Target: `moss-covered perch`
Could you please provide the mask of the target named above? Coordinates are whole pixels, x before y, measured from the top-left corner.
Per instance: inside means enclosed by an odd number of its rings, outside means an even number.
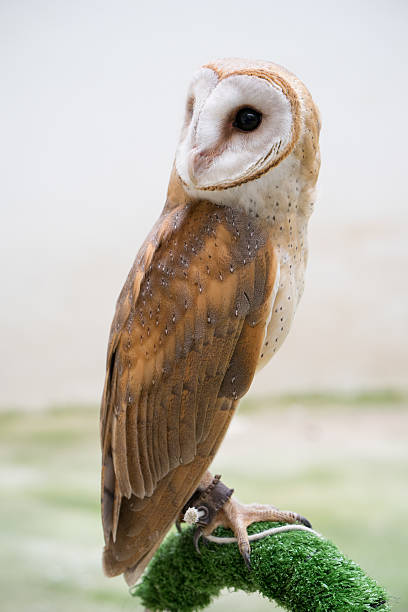
[[[390,610],[388,594],[355,563],[344,556],[333,543],[307,532],[295,531],[273,535],[251,543],[251,571],[247,570],[235,544],[201,544],[201,556],[196,552],[193,545],[192,528],[185,528],[182,534],[171,534],[158,550],[140,584],[132,589],[132,594],[140,597],[147,608],[154,611],[163,610],[186,612],[205,608],[225,587],[250,593],[257,591],[286,609],[296,612],[369,612],[374,609],[378,612]],[[256,523],[249,527],[248,532],[255,533],[279,525],[279,523]],[[231,532],[218,527],[214,535],[231,536]]]

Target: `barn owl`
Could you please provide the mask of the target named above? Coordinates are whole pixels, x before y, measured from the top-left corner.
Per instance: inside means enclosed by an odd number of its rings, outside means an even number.
[[[163,211],[140,250],[119,297],[109,339],[106,377],[101,410],[102,476],[102,513],[105,541],[103,564],[108,577],[123,573],[129,585],[138,579],[166,534],[187,508],[199,505],[205,511],[199,529],[207,535],[220,523],[234,529],[244,559],[249,563],[250,548],[245,527],[257,520],[308,521],[294,512],[277,510],[274,506],[240,505],[230,490],[208,471],[240,399],[248,391],[256,370],[264,366],[278,350],[289,331],[303,288],[307,254],[307,223],[313,208],[319,165],[319,113],[306,87],[292,73],[270,62],[227,59],[205,65],[193,77],[188,94],[183,125]]]

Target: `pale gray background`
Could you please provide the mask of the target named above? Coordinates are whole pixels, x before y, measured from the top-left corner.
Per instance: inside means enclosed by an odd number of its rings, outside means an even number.
[[[283,64],[306,82],[321,110],[323,125],[321,142],[322,164],[318,201],[310,226],[310,260],[305,293],[293,329],[281,352],[258,378],[253,390],[260,393],[301,389],[335,389],[405,385],[408,358],[406,144],[408,3],[402,1],[339,2],[212,1],[200,2],[72,1],[0,1],[0,179],[2,272],[0,405],[41,405],[53,402],[97,401],[101,394],[107,338],[115,300],[139,246],[162,208],[182,117],[185,93],[191,74],[200,65],[217,56],[242,56],[267,59]]]

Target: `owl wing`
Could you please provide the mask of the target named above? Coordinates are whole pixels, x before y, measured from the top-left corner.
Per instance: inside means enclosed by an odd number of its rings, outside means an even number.
[[[225,432],[237,401],[248,390],[256,368],[276,290],[277,260],[273,248],[254,219],[230,209],[204,202],[180,207],[163,214],[139,253],[119,298],[109,342],[106,379],[101,410],[102,470],[102,512],[105,540],[104,565],[107,575],[116,575],[149,559],[185,503],[194,491],[212,459]]]

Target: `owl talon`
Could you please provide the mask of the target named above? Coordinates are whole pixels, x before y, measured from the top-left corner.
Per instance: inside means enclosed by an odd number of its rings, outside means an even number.
[[[297,520],[305,526],[311,529],[312,529],[312,525],[308,519],[300,515],[298,515],[298,519]]]
[[[193,540],[194,546],[197,552],[197,553],[201,555],[201,552],[199,547],[199,543],[200,539],[203,535],[203,533],[201,527],[197,527],[194,533]]]
[[[250,551],[244,551],[246,552],[241,552],[241,554],[244,560],[246,566],[249,571],[252,569],[250,555]]]

